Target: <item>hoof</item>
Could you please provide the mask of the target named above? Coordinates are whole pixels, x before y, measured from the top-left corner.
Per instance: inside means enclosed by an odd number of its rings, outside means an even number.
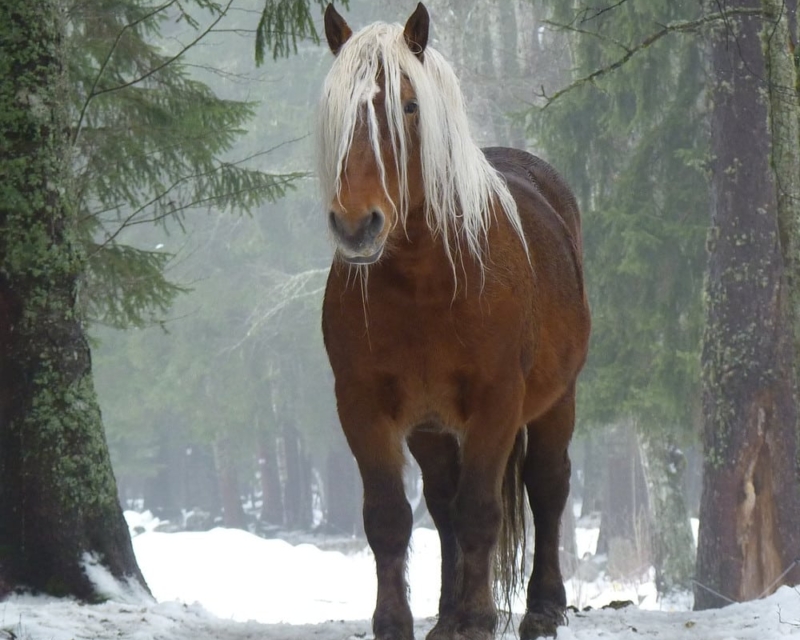
[[[399,620],[373,619],[373,630],[375,640],[414,640],[413,621],[409,610],[408,615]]]
[[[556,637],[558,626],[565,626],[568,622],[565,609],[564,607],[551,603],[540,603],[527,611],[520,625],[519,634],[521,640],[534,640],[538,638]]]
[[[495,629],[497,625],[497,616],[495,612],[479,614],[473,613],[460,615],[452,636],[452,640],[493,640]]]
[[[384,630],[380,632],[375,632],[374,636],[375,640],[414,640],[413,632],[408,632],[398,629],[391,629],[387,630]]]
[[[470,627],[472,628],[457,629],[452,637],[451,635],[452,640],[494,640],[494,632],[482,628]]]
[[[430,630],[426,636],[426,640],[454,640],[456,629],[456,621],[452,616],[439,619],[434,627]]]

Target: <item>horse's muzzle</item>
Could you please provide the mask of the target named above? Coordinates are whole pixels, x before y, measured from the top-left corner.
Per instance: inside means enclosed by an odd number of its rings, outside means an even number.
[[[329,215],[329,225],[337,247],[337,254],[348,263],[362,265],[375,263],[380,257],[383,250],[383,241],[381,237],[385,226],[385,215],[378,209],[373,209],[369,213],[354,220],[331,211]]]

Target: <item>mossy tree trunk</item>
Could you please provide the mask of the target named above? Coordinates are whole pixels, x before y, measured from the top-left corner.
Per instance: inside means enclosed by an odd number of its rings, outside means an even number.
[[[712,223],[708,240],[709,256],[706,295],[706,329],[703,348],[704,485],[701,503],[695,608],[704,609],[759,597],[787,581],[798,582],[800,567],[781,577],[800,553],[800,504],[798,500],[796,412],[792,380],[792,337],[786,311],[787,292],[779,240],[776,181],[770,165],[772,141],[768,127],[768,89],[761,33],[775,26],[763,17],[732,16],[710,34],[712,171]],[[727,9],[762,9],[762,0],[736,0],[727,3]]]
[[[70,207],[67,93],[63,44],[65,10],[59,0],[7,0],[0,4],[0,165],[0,324],[0,493],[0,594],[20,586],[93,601],[104,596],[87,576],[83,564],[92,557],[116,577],[144,586],[119,503],[91,373],[90,353],[75,299],[84,264],[76,243],[74,209]]]

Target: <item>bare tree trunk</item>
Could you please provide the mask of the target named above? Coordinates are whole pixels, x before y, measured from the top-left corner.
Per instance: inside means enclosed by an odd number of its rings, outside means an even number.
[[[213,447],[216,472],[222,506],[224,527],[233,528],[246,528],[246,518],[243,510],[235,459],[231,447],[230,436],[220,435],[215,439]]]
[[[588,434],[584,437],[585,448],[584,463],[584,477],[581,510],[581,517],[586,517],[593,514],[602,512],[603,506],[604,489],[607,485],[608,464],[607,463],[605,441],[602,435],[596,432]]]
[[[283,438],[286,469],[286,481],[284,489],[284,499],[286,518],[286,526],[292,529],[305,530],[310,529],[312,520],[311,472],[308,457],[304,449],[301,436],[294,426],[283,426]]]
[[[361,510],[362,501],[361,492],[361,484],[356,463],[345,442],[340,442],[330,448],[327,458],[327,510],[325,523],[327,531],[331,533],[351,535],[360,534],[363,529]]]
[[[635,432],[629,422],[616,426],[608,432],[608,470],[597,550],[598,553],[607,553],[609,557],[609,573],[617,577],[626,577],[648,566],[649,558],[649,535],[647,531],[648,509],[646,490]]]
[[[660,595],[666,595],[674,592],[691,590],[695,559],[695,547],[688,514],[683,494],[683,478],[686,467],[686,458],[671,438],[654,430],[638,429],[644,473],[647,485],[651,517],[650,521],[651,545],[656,573],[656,586]]]
[[[262,507],[260,517],[261,521],[268,524],[279,525],[284,522],[284,510],[275,439],[263,426],[259,429],[258,440],[258,467],[260,475],[260,482],[262,493]]]
[[[798,499],[796,409],[793,399],[791,331],[786,319],[786,293],[779,244],[776,187],[770,164],[770,141],[761,32],[765,25],[761,17],[732,17],[710,35],[712,78],[710,90],[712,151],[712,226],[709,236],[706,323],[703,351],[704,477],[699,536],[695,607],[699,610],[759,597],[787,581],[800,579],[800,567],[781,579],[781,575],[800,554],[800,503]],[[761,0],[730,0],[727,8],[761,9]]]

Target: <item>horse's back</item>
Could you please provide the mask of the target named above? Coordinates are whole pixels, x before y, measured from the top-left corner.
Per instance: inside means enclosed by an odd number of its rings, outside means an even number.
[[[543,160],[529,153],[515,149],[494,147],[483,150],[490,163],[503,175],[516,202],[535,276],[535,293],[530,302],[535,316],[534,357],[533,368],[529,374],[525,415],[529,419],[542,414],[571,388],[586,357],[590,323],[582,269],[579,208],[571,190],[553,167]]]
[[[533,154],[517,149],[502,147],[489,147],[482,150],[494,168],[506,177],[515,176],[523,181],[527,181],[547,202],[567,227],[578,252],[581,253],[580,213],[576,199],[566,182],[550,164]]]

